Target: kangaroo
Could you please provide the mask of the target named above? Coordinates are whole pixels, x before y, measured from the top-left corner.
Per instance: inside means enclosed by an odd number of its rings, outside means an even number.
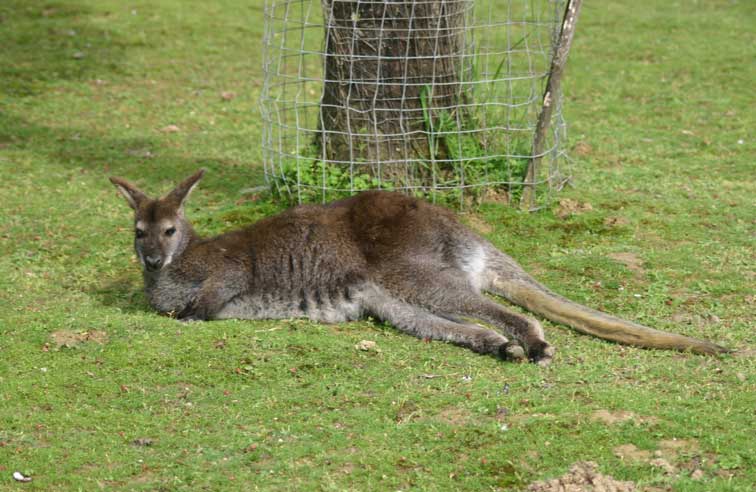
[[[185,321],[225,319],[282,319],[306,317],[318,322],[339,323],[372,315],[415,337],[453,343],[483,354],[491,354],[509,360],[529,360],[545,366],[551,362],[555,349],[546,341],[539,321],[512,311],[483,294],[493,294],[555,322],[607,340],[640,347],[670,349],[706,354],[720,354],[729,350],[710,342],[660,331],[593,310],[555,294],[532,278],[510,257],[460,223],[451,211],[396,192],[369,191],[325,205],[301,205],[238,230],[207,239],[199,237],[185,216],[184,203],[205,172],[201,169],[159,200],[150,198],[130,182],[116,177],[109,178],[135,211],[135,250],[142,266],[146,296],[153,309]]]

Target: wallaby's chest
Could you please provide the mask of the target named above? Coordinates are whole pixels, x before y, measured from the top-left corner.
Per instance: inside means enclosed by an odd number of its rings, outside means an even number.
[[[177,314],[183,311],[186,306],[195,298],[201,287],[201,283],[188,281],[180,276],[171,274],[167,272],[156,279],[145,279],[145,293],[150,304],[153,308],[162,313],[170,313]]]

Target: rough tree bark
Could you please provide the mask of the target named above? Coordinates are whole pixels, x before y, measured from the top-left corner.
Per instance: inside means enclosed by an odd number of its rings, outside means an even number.
[[[464,60],[465,40],[465,9],[471,8],[471,0],[423,0],[383,1],[321,0],[326,27],[325,50],[325,81],[320,112],[320,145],[326,159],[348,163],[365,162],[384,167],[382,173],[388,172],[392,162],[400,166],[408,160],[429,157],[428,138],[420,132],[425,129],[421,97],[428,86],[433,88],[426,100],[432,108],[452,107],[459,99],[459,82]]]

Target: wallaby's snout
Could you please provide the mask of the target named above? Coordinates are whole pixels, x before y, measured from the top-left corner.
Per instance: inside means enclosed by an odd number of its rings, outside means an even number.
[[[145,268],[150,271],[156,271],[160,269],[162,265],[163,261],[160,256],[147,256],[144,258],[145,264]]]
[[[181,183],[164,197],[157,199],[150,198],[129,181],[116,177],[111,177],[110,180],[124,197],[134,211],[135,236],[134,243],[136,253],[146,273],[156,273],[172,263],[173,259],[182,253],[194,235],[193,229],[184,217],[184,202],[204,173],[203,168]]]

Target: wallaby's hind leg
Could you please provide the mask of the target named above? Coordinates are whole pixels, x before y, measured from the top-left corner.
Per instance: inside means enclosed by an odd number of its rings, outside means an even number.
[[[523,347],[529,359],[541,365],[548,365],[551,361],[555,352],[555,348],[546,342],[543,329],[538,321],[530,317],[516,313],[495,302],[480,295],[471,295],[455,306],[449,305],[456,313],[490,323],[506,333]]]
[[[467,271],[451,269],[440,272],[435,266],[427,266],[420,264],[395,263],[391,267],[397,269],[397,274],[392,276],[391,293],[416,305],[422,306],[436,315],[446,318],[463,317],[472,318],[490,323],[510,340],[510,345],[520,345],[523,352],[532,360],[546,366],[553,358],[554,350],[545,340],[543,330],[539,322],[532,318],[511,311],[484,296],[478,291],[474,281],[469,278]]]
[[[419,338],[444,341],[468,348],[478,353],[495,355],[505,359],[518,360],[524,360],[526,356],[522,348],[516,343],[512,343],[500,333],[477,325],[463,323],[435,315],[426,310],[394,298],[382,288],[370,282],[361,288],[359,297],[364,310],[390,323],[400,330]]]

